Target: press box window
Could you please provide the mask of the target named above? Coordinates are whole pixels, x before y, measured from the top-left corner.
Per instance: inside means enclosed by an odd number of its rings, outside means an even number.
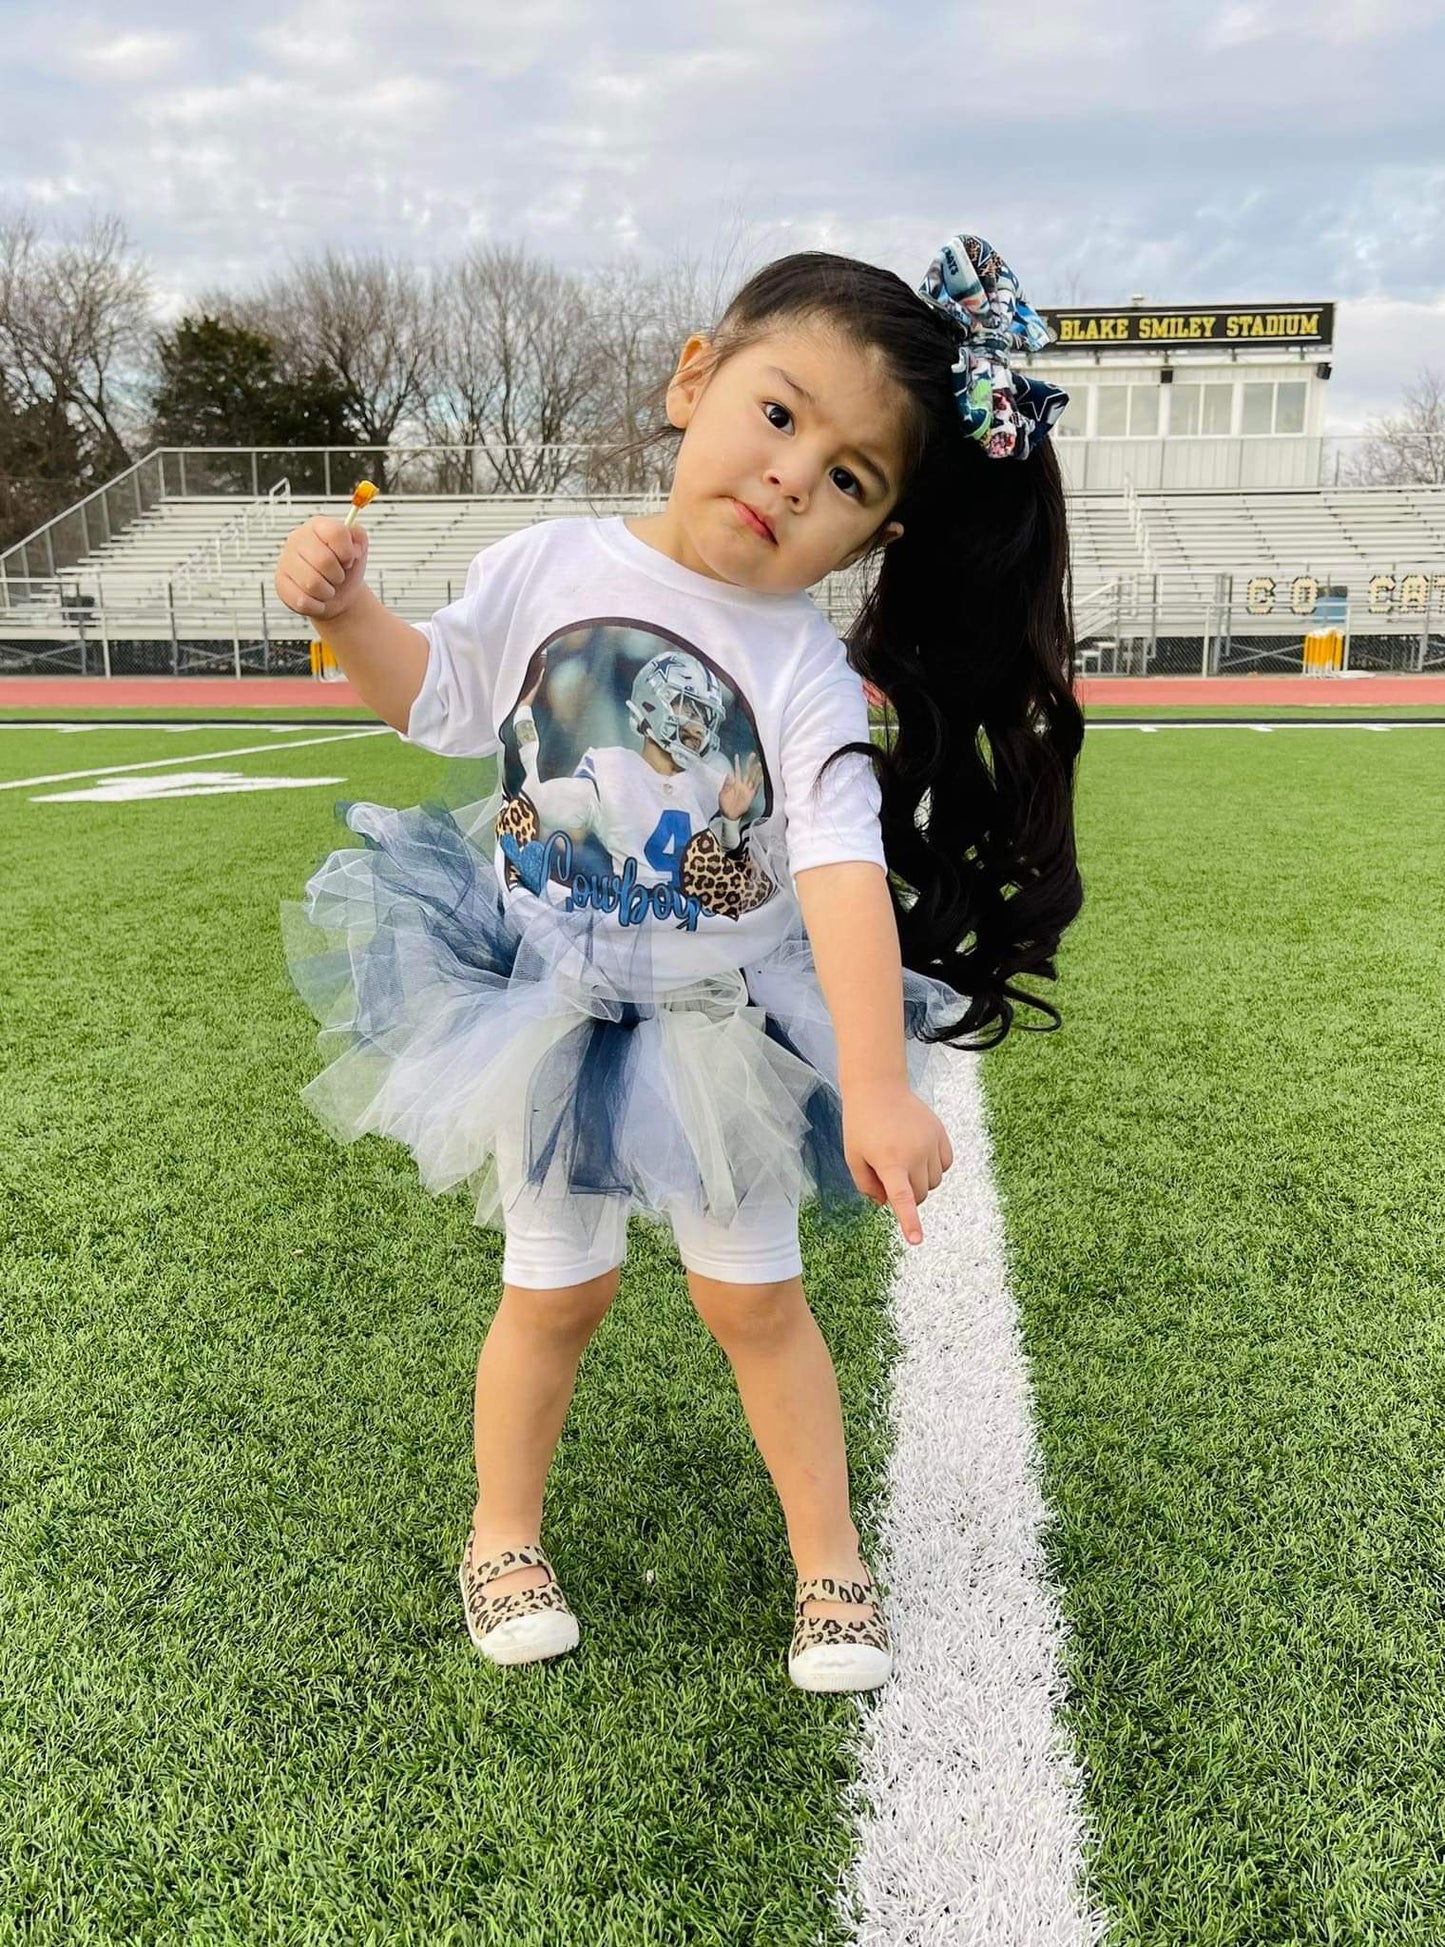
[[[1267,435],[1273,431],[1274,383],[1246,383],[1243,387],[1242,433],[1248,435]]]
[[[1118,437],[1127,433],[1128,390],[1125,386],[1105,385],[1097,388],[1096,429],[1098,437]]]
[[[1234,388],[1232,384],[1206,384],[1203,388],[1203,416],[1202,431],[1209,435],[1228,435],[1231,431]]]
[[[1275,432],[1279,434],[1301,434],[1305,429],[1306,385],[1301,382],[1280,382],[1276,389],[1275,416]]]
[[[1227,435],[1231,429],[1233,385],[1229,384],[1176,384],[1171,387],[1171,433],[1176,436],[1192,436],[1202,434],[1213,436]]]
[[[1155,385],[1132,385],[1128,388],[1129,396],[1129,431],[1133,437],[1157,436],[1159,419],[1159,388]]]
[[[1096,429],[1098,437],[1146,437],[1156,435],[1158,430],[1158,389],[1156,385],[1115,385],[1099,387]]]
[[[1307,389],[1303,382],[1247,382],[1243,388],[1244,396],[1242,433],[1297,435],[1304,432]]]
[[[1176,382],[1171,389],[1170,432],[1176,436],[1197,435],[1199,428],[1201,387],[1196,384],[1180,384]]]

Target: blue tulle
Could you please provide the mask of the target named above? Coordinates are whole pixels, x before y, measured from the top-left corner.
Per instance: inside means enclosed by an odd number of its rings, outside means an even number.
[[[844,1156],[836,1045],[801,917],[781,945],[758,960],[682,987],[653,981],[644,928],[621,930],[593,911],[568,912],[516,893],[505,902],[488,848],[496,799],[454,811],[436,803],[399,810],[357,801],[337,810],[363,843],[333,852],[307,882],[305,902],[282,902],[286,962],[297,990],[319,1022],[318,1049],[330,1058],[301,1096],[340,1142],[377,1132],[409,1146],[425,1187],[439,1193],[465,1181],[476,1195],[476,1222],[504,1227],[500,1151],[516,1140],[526,1181],[577,1199],[584,1210],[603,1197],[626,1196],[634,1214],[662,1222],[680,1206],[723,1222],[779,1198],[810,1206],[825,1224],[873,1207],[856,1187]],[[910,1085],[930,1101],[933,1049],[918,1036],[962,1011],[954,990],[908,971],[904,991]]]

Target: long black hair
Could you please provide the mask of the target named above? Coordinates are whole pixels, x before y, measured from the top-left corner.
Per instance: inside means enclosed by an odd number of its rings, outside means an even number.
[[[845,639],[850,666],[886,697],[881,742],[845,744],[828,762],[854,751],[868,757],[880,784],[883,841],[903,965],[947,983],[969,1003],[960,1018],[930,1038],[983,1050],[1004,1040],[1022,1003],[1062,1024],[1057,1007],[1011,983],[1021,974],[1057,979],[1054,952],[1082,905],[1072,805],[1085,719],[1075,696],[1070,572],[1063,485],[1050,438],[1022,458],[992,459],[963,430],[949,375],[960,341],[955,324],[890,271],[831,253],[804,251],[765,265],[736,293],[711,337],[705,371],[778,329],[823,328],[880,360],[909,405],[903,431],[904,487],[890,515],[905,531],[863,558],[870,584]],[[676,430],[665,423],[623,450],[634,451]]]

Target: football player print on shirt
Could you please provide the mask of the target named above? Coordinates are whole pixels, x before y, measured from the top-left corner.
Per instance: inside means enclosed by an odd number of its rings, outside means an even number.
[[[521,695],[502,727],[504,804],[495,824],[508,890],[520,886],[570,911],[591,907],[627,927],[663,924],[694,932],[704,917],[736,920],[773,897],[777,885],[751,855],[747,829],[771,811],[772,799],[751,710],[711,661],[687,641],[640,622],[614,618],[571,625],[547,640],[529,663]]]

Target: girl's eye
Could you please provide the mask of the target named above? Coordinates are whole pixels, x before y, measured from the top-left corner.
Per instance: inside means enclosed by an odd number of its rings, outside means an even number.
[[[832,468],[833,475],[842,474],[844,479],[852,484],[839,489],[850,494],[855,490],[857,497],[862,498],[862,486],[846,468]],[[786,419],[791,420],[791,412],[779,402],[766,401],[762,409],[769,415],[773,410],[782,413]],[[778,422],[770,419],[770,423],[776,426]]]

